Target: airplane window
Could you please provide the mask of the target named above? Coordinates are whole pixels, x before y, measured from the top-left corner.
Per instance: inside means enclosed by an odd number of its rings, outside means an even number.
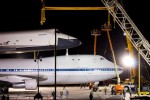
[[[17,43],[19,40],[16,40]]]
[[[74,60],[73,58],[72,60]]]
[[[32,39],[29,40],[32,41]]]
[[[100,58],[100,60],[104,60],[104,58]]]
[[[79,58],[78,60],[80,60]]]

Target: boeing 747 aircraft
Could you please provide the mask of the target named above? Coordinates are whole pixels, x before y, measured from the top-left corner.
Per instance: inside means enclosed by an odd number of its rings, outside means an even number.
[[[55,44],[55,29],[44,29],[42,30],[38,30],[26,31],[10,32],[6,32],[0,33],[0,53],[10,53],[24,51],[24,52],[35,51],[50,50],[54,50]],[[81,43],[81,41],[74,37],[67,35],[64,34],[59,32],[60,33],[56,33],[56,49],[66,49],[75,47],[80,45]]]
[[[56,59],[57,63],[56,64],[56,84],[80,84],[92,82],[97,82],[102,81],[116,77],[116,73],[115,71],[114,64],[102,56],[96,55],[65,55],[61,56],[57,56]],[[24,88],[27,90],[33,90],[37,88],[37,80],[39,75],[39,85],[54,85],[55,83],[55,57],[49,57],[45,58],[37,59],[36,62],[32,59],[1,59],[0,62],[0,81],[11,83],[13,88]],[[122,67],[117,66],[118,72],[120,75],[123,71]]]

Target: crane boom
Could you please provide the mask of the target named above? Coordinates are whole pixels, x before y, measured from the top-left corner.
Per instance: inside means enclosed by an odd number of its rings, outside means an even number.
[[[131,42],[136,49],[137,51],[139,47],[140,49],[139,54],[140,52],[140,54],[148,64],[149,66],[150,64],[150,45],[149,43],[145,38],[137,27],[131,19],[123,8],[117,0],[101,0],[105,6],[108,10],[109,12],[113,17],[118,24],[125,33],[128,34],[130,42]],[[114,7],[114,9],[110,9],[113,7]]]

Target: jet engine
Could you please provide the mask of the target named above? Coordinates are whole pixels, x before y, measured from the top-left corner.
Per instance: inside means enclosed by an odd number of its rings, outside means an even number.
[[[17,83],[12,85],[14,89],[15,88],[25,88],[27,90],[35,90],[37,87],[37,80],[35,79],[27,79],[27,81],[26,79],[24,83]]]

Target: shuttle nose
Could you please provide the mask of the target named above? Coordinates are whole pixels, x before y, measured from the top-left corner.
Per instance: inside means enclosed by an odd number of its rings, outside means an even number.
[[[80,40],[76,38],[70,38],[66,39],[62,38],[58,38],[58,42],[57,49],[63,49],[76,47],[82,44]],[[69,35],[69,37],[70,37],[70,36]]]
[[[76,47],[82,44],[80,40],[72,36],[61,33],[60,32],[57,36],[58,39],[56,40],[58,40],[57,45],[57,49],[64,49]]]

